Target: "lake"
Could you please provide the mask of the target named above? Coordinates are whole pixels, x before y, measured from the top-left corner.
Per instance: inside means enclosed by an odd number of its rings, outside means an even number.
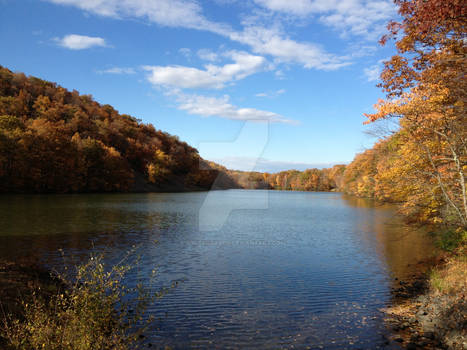
[[[142,259],[140,267],[128,283],[150,276],[153,269],[158,268],[157,278],[151,285],[154,291],[178,281],[178,285],[149,307],[149,313],[156,317],[148,334],[149,340],[157,348],[267,349],[291,348],[306,349],[357,349],[398,348],[396,343],[384,344],[384,337],[391,334],[383,323],[381,309],[391,303],[391,288],[401,279],[408,278],[417,271],[417,263],[430,256],[433,246],[426,233],[403,224],[392,206],[345,196],[339,193],[326,193],[244,190],[162,194],[15,195],[0,197],[0,255],[9,259],[17,259],[23,256],[37,257],[51,267],[59,267],[62,261],[59,248],[78,262],[92,250],[105,250],[108,261],[117,261],[135,245]]]

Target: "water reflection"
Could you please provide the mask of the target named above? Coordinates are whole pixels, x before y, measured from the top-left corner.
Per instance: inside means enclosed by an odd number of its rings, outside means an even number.
[[[406,279],[412,277],[414,270],[414,266],[435,255],[435,249],[432,239],[428,236],[428,232],[421,228],[417,228],[405,224],[402,218],[397,215],[393,205],[379,203],[369,199],[359,198],[348,196],[343,196],[344,201],[350,206],[357,208],[373,208],[378,210],[360,210],[356,218],[356,225],[366,245],[371,248],[375,248],[381,260],[385,262],[389,273],[392,277],[400,279]]]
[[[0,255],[14,260],[22,256],[33,256],[46,261],[51,266],[60,266],[59,248],[78,260],[91,249],[106,250],[109,261],[118,259],[137,244],[143,257],[140,276],[148,276],[154,267],[160,268],[154,290],[181,280],[178,287],[148,309],[157,319],[150,333],[151,342],[176,349],[197,348],[316,348],[323,347],[327,349],[358,348],[372,349],[383,346],[382,335],[387,333],[378,310],[390,301],[390,288],[395,276],[402,278],[413,273],[416,261],[426,258],[432,248],[425,234],[401,223],[390,206],[379,206],[372,202],[342,196],[337,193],[269,192],[269,208],[261,210],[234,210],[220,230],[212,232],[199,232],[198,212],[207,193],[44,196],[0,196]],[[222,202],[228,203],[238,199],[255,201],[256,191],[225,191],[215,195],[224,197]],[[134,283],[138,276],[130,276],[128,283]]]

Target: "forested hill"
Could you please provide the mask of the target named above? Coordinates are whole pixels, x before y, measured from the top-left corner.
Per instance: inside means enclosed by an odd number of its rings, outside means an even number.
[[[80,95],[76,90],[70,91],[54,83],[12,72],[6,68],[0,66],[0,192],[17,192],[50,193],[120,191],[175,191],[209,189],[214,185],[220,188],[237,187],[235,181],[225,172],[225,168],[203,161],[196,149],[181,141],[177,137],[155,129],[151,124],[145,124],[131,116],[118,113],[112,106],[99,104],[88,95]]]

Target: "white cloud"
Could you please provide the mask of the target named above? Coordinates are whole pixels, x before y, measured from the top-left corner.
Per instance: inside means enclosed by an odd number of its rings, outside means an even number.
[[[134,68],[128,67],[114,67],[103,70],[96,71],[100,74],[117,74],[115,75],[124,74],[135,74],[136,72]]]
[[[219,89],[224,87],[228,83],[233,81],[242,79],[263,69],[266,61],[263,57],[249,54],[245,52],[231,51],[225,54],[235,62],[221,66],[210,64],[204,66],[205,70],[201,69],[183,66],[146,66],[143,68],[151,72],[147,79],[153,84],[159,86],[183,88],[210,88]]]
[[[188,28],[212,32],[248,46],[257,54],[272,56],[278,62],[301,63],[304,67],[325,70],[334,70],[349,64],[347,58],[341,57],[328,53],[320,47],[312,43],[294,41],[280,30],[260,25],[246,25],[242,31],[235,31],[228,25],[211,21],[203,17],[201,5],[193,0],[159,0],[155,1],[141,0],[46,0],[57,4],[70,5],[98,15],[116,18],[141,18],[160,25],[174,27]],[[324,4],[324,0],[317,1]],[[345,2],[358,0],[345,0]],[[338,0],[332,0],[333,4]],[[287,0],[291,3],[295,2]]]
[[[342,35],[352,34],[365,36],[369,39],[373,39],[379,36],[385,29],[386,22],[396,14],[396,8],[392,0],[296,0],[292,1],[288,0],[254,0],[257,4],[275,12],[280,12],[297,16],[303,17],[311,15],[317,15],[323,23],[340,31]]]
[[[108,46],[103,38],[99,37],[93,37],[81,35],[74,34],[70,34],[60,38],[53,39],[61,46],[70,49],[74,50],[78,50],[87,49],[93,47],[104,47]]]
[[[378,81],[380,77],[381,69],[380,65],[376,64],[364,69],[364,74],[369,82]]]
[[[323,70],[334,70],[350,64],[345,58],[330,54],[317,45],[310,43],[301,43],[293,40],[287,37],[277,28],[267,28],[255,26],[251,26],[246,28],[241,32],[233,32],[228,35],[230,39],[250,46],[253,51],[258,54],[270,55],[274,57],[276,62],[300,63],[306,68],[313,68]]]
[[[276,113],[268,111],[260,110],[253,108],[241,108],[231,104],[229,95],[225,95],[221,98],[205,96],[193,94],[184,94],[179,91],[172,92],[179,104],[178,109],[185,111],[190,114],[206,117],[218,117],[233,120],[267,122],[290,123],[294,124],[295,122],[284,117]]]

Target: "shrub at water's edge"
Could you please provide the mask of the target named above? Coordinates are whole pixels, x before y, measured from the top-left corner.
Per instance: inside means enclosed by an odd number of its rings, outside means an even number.
[[[17,301],[20,305],[20,312],[2,315],[0,345],[2,341],[7,349],[59,349],[80,350],[103,349],[135,349],[139,347],[148,321],[142,318],[147,304],[153,297],[140,284],[131,289],[124,284],[124,277],[130,270],[129,265],[119,264],[107,270],[103,260],[103,254],[92,255],[87,262],[77,267],[72,280],[65,275],[55,278],[43,279],[42,283],[33,287],[29,285],[29,290],[20,294]]]

